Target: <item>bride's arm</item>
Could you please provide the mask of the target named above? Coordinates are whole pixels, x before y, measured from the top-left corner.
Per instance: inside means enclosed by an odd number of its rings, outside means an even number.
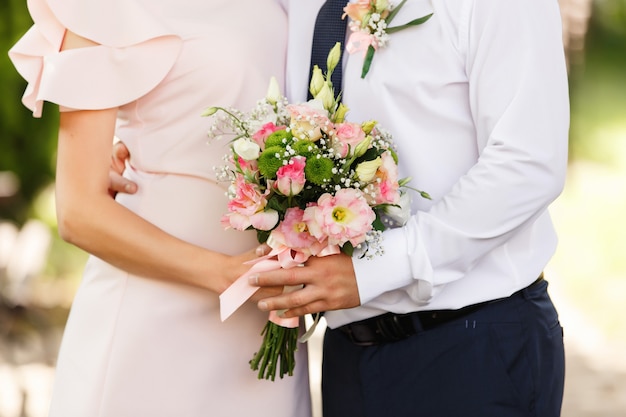
[[[253,253],[232,257],[198,247],[171,236],[114,201],[109,194],[109,173],[117,108],[104,110],[61,112],[58,145],[56,185],[57,212],[59,232],[63,239],[100,258],[130,273],[193,285],[220,293],[240,274],[249,268],[243,265],[243,261],[254,257]],[[84,42],[69,33],[64,44],[72,47],[89,46],[89,40]]]
[[[131,273],[194,285],[221,293],[237,275],[248,268],[241,265],[243,260],[206,250],[187,243],[168,234],[114,201],[108,193],[110,159],[114,126],[117,109],[63,112],[60,117],[56,185],[57,212],[59,232],[63,239],[108,262]]]

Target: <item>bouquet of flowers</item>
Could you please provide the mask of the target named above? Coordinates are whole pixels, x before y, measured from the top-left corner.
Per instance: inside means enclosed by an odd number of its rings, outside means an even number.
[[[251,272],[240,278],[220,296],[223,320],[256,291],[247,284],[247,276],[254,271],[293,267],[302,264],[311,256],[323,256],[343,252],[350,255],[370,257],[382,252],[382,230],[391,225],[408,181],[398,178],[397,156],[389,134],[378,126],[375,120],[355,123],[344,120],[349,109],[336,98],[330,77],[339,60],[341,47],[339,43],[329,52],[326,75],[315,66],[309,88],[314,98],[306,103],[290,104],[280,93],[274,78],[266,95],[249,114],[231,108],[211,107],[203,115],[215,117],[209,133],[210,138],[219,138],[228,134],[233,135],[229,154],[225,156],[225,166],[216,168],[219,180],[230,182],[228,211],[221,220],[224,227],[239,230],[255,229],[259,242],[266,243],[273,249],[269,255],[254,261]],[[298,336],[298,321],[283,322],[279,313],[273,312],[263,332],[264,338],[262,345],[251,361],[251,368],[258,371],[258,377],[274,380],[278,369],[280,377],[293,374]]]

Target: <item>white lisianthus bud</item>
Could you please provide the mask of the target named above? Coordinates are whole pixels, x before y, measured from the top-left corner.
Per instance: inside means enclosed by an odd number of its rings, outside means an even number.
[[[359,164],[356,168],[356,174],[359,180],[364,183],[370,182],[375,176],[378,169],[382,164],[382,160],[379,156],[375,159],[370,161],[366,161]]]
[[[332,112],[335,106],[335,99],[332,91],[328,84],[329,83],[325,83],[323,87],[315,97],[316,100],[320,100],[323,104],[325,110]]]
[[[357,158],[365,154],[365,153],[369,148],[372,141],[372,137],[368,135],[365,139],[357,144],[354,150],[354,157]]]
[[[325,84],[325,80],[321,70],[316,64],[313,69],[312,77],[310,83],[309,90],[313,98],[318,94]]]
[[[252,141],[245,138],[240,138],[233,143],[233,148],[236,154],[242,158],[247,161],[255,160],[259,158],[260,152],[260,146],[256,143]]]
[[[399,178],[398,183],[399,187],[403,187],[407,185],[412,179],[411,177],[408,177],[400,179]]]
[[[361,125],[361,127],[366,134],[369,135],[373,129],[377,124],[377,121],[371,120],[370,121],[364,122]]]
[[[328,55],[327,60],[327,74],[331,74],[339,62],[341,57],[341,43],[337,42],[333,48],[331,50]]]
[[[348,111],[349,110],[347,106],[346,106],[342,103],[340,103],[334,115],[334,122],[337,123],[341,123],[343,122]]]
[[[280,88],[278,82],[276,78],[272,76],[271,78],[266,97],[267,101],[272,104],[275,104],[280,100],[281,96]]]
[[[206,109],[205,110],[201,115],[202,117],[206,117],[214,115],[219,109],[218,107],[210,107]]]

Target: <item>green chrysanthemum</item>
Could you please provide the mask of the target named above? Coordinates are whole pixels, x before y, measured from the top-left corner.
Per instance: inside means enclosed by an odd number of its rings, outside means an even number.
[[[283,130],[279,130],[274,132],[268,136],[265,142],[265,147],[268,148],[276,146],[280,146],[284,148],[286,144],[290,143],[293,136],[290,132]],[[284,143],[283,139],[287,139]]]
[[[284,147],[278,146],[273,146],[265,149],[260,155],[258,159],[258,166],[259,170],[264,177],[268,179],[272,179],[276,177],[276,173],[281,166],[283,166],[283,155],[285,151]]]
[[[307,180],[314,184],[318,185],[322,185],[328,182],[332,179],[333,175],[332,171],[334,166],[333,162],[331,159],[323,157],[318,158],[314,156],[313,158],[307,159],[305,167],[305,175]]]
[[[320,152],[319,148],[315,144],[315,143],[309,140],[298,140],[291,144],[291,146],[297,154],[307,158],[307,160],[312,158]]]

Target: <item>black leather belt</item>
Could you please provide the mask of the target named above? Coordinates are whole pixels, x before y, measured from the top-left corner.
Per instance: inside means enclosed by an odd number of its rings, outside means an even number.
[[[405,314],[388,313],[336,328],[343,333],[355,344],[361,346],[370,346],[402,340],[419,332],[432,329],[440,325],[462,317],[478,310],[484,306],[499,300],[492,300],[471,305],[455,310],[443,310],[421,311]],[[538,279],[527,288],[534,286],[543,280],[543,273]],[[524,290],[520,290],[515,295]]]

